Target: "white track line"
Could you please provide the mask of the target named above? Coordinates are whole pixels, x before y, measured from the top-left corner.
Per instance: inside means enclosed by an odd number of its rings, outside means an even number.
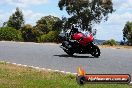
[[[9,64],[12,64],[18,66],[28,67],[38,70],[42,71],[45,70],[56,72],[58,72],[66,74],[70,74],[77,75],[77,73],[67,72],[65,71],[55,70],[43,68],[32,66],[25,65],[14,63],[4,61],[0,61],[1,62],[5,62]]]

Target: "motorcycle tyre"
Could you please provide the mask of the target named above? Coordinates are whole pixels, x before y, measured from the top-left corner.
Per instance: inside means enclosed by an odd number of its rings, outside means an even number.
[[[74,52],[73,52],[69,50],[68,51],[64,51],[70,56],[73,56]]]
[[[93,49],[91,55],[97,58],[100,56],[100,50],[98,46],[94,45],[92,49]]]

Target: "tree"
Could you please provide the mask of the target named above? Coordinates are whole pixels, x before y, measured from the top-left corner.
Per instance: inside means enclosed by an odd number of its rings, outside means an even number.
[[[24,41],[31,42],[36,42],[37,41],[37,37],[41,36],[40,35],[38,31],[34,29],[33,29],[32,25],[28,24],[25,25],[21,28],[22,36],[24,40]]]
[[[100,23],[102,19],[107,20],[108,16],[108,14],[113,12],[114,11],[113,8],[112,0],[59,0],[59,1],[58,5],[61,11],[62,9],[63,11],[64,7],[67,12],[67,13],[72,17],[68,18],[68,22],[69,26],[71,24],[76,24],[80,25],[82,29],[85,29],[91,31],[91,28],[93,24]]]
[[[8,27],[12,27],[18,30],[24,25],[24,18],[22,12],[23,11],[19,11],[21,10],[17,7],[16,10],[16,12],[12,14],[7,22],[6,22]]]
[[[126,39],[128,42],[128,44],[132,45],[132,22],[130,22],[128,21],[125,25],[125,26],[123,30],[123,38],[124,42]]]
[[[63,21],[59,19],[56,21],[55,21],[52,27],[52,31],[55,31],[60,32],[63,26]]]
[[[39,31],[40,34],[44,34],[48,33],[49,30],[48,29],[47,23],[45,19],[43,18],[40,19],[40,21],[39,19],[37,23],[35,27],[34,25],[34,29]]]
[[[57,17],[55,17],[50,15],[48,16],[42,17],[39,21],[38,19],[36,26],[34,27],[35,29],[40,31],[41,34],[46,34],[50,31],[56,31],[54,30],[58,31],[59,31],[59,30],[62,26],[61,27],[62,23],[61,20]]]

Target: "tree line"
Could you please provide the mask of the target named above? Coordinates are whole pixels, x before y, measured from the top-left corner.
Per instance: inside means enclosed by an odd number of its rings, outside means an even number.
[[[21,10],[17,7],[15,13],[14,13],[10,16],[8,21],[3,23],[3,27],[0,28],[0,40],[18,41],[33,42],[56,42],[60,41],[58,39],[58,35],[61,30],[62,26],[62,22],[63,23],[61,19],[57,17],[49,15],[50,16],[45,16],[40,19],[37,21],[35,26],[33,26],[30,24],[25,24],[25,22],[23,14]]]

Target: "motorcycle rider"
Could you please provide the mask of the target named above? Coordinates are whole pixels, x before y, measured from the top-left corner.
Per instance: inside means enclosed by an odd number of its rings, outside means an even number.
[[[79,32],[77,27],[74,23],[71,27],[71,30],[69,34],[70,34],[70,39],[74,39],[72,37],[72,35]]]
[[[71,27],[71,31],[74,33],[78,33],[78,29],[76,25],[74,23]]]

